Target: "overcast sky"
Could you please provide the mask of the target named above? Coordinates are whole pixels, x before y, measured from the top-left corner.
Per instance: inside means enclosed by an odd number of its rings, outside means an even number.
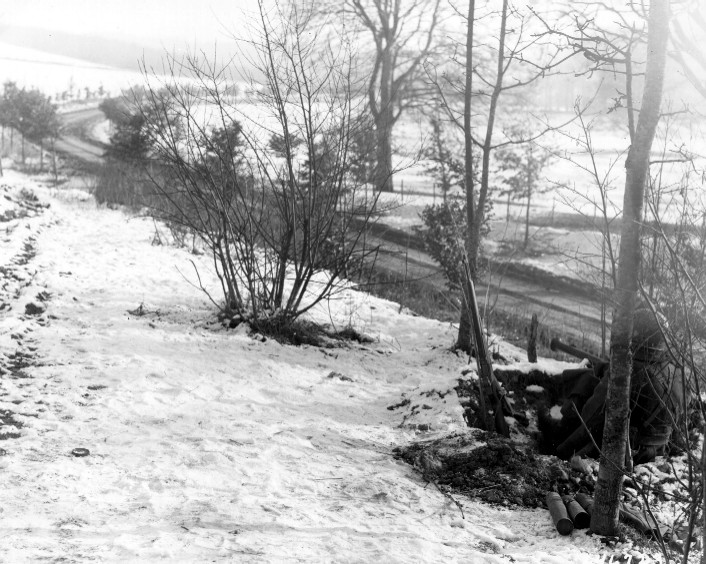
[[[31,27],[77,34],[98,35],[108,38],[126,40],[150,47],[180,47],[183,42],[213,43],[228,40],[230,31],[243,24],[243,12],[251,12],[256,0],[0,0],[0,24],[4,26]]]

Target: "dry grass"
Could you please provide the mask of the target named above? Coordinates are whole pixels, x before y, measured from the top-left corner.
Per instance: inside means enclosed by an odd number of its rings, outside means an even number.
[[[98,204],[127,206],[132,209],[138,209],[144,206],[144,198],[140,188],[142,184],[139,172],[136,167],[131,167],[125,164],[108,161],[94,169],[95,183],[93,194]]]

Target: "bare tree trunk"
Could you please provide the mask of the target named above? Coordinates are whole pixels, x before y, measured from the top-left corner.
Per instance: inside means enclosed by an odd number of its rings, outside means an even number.
[[[444,145],[439,117],[435,116],[431,120],[436,155],[435,156],[436,163],[440,170],[440,179],[442,194],[442,201],[445,206],[447,202],[447,194],[451,187],[451,182],[449,176],[449,155]]]
[[[424,61],[432,51],[436,28],[439,20],[439,7],[442,0],[426,0],[408,3],[386,0],[344,0],[328,3],[336,13],[353,13],[363,27],[371,33],[375,48],[373,68],[367,85],[370,110],[376,127],[376,154],[377,160],[374,180],[378,191],[393,191],[392,170],[392,128],[404,109],[408,86],[414,83]]]
[[[392,53],[390,44],[395,39],[387,37],[385,32],[385,46],[380,53],[380,78],[379,91],[376,93],[377,85],[372,81],[369,87],[369,94],[370,104],[376,129],[376,164],[375,183],[378,191],[393,192],[392,169],[392,154],[391,139],[394,122],[393,104],[391,87],[393,68]],[[376,104],[376,94],[380,94]]]
[[[701,563],[706,564],[706,511],[703,510],[706,506],[706,472],[703,471],[706,469],[706,444],[702,444],[701,463],[702,474],[702,556]],[[706,427],[704,427],[703,433],[706,434]]]
[[[469,220],[469,260],[474,278],[476,274],[481,235],[481,231],[485,217],[485,208],[489,193],[490,160],[493,149],[492,140],[499,98],[503,90],[503,84],[504,74],[507,70],[505,58],[505,43],[507,27],[508,0],[503,0],[501,18],[497,60],[497,71],[495,83],[491,94],[485,136],[482,147],[482,156],[481,177],[477,205],[474,210],[472,223]]]
[[[376,170],[375,183],[377,190],[381,191],[392,192],[394,189],[392,175],[392,149],[391,145],[392,123],[392,112],[388,111],[383,108],[376,120]]]
[[[601,357],[606,358],[606,342],[607,304],[608,297],[606,279],[606,236],[610,236],[609,232],[602,239],[602,250],[601,254],[602,258],[601,283],[601,314],[600,312],[601,320]]]
[[[529,163],[528,161],[527,182],[527,205],[525,221],[525,228],[523,248],[526,250],[528,245],[529,238],[530,211],[532,192],[532,165],[531,158]]]
[[[54,178],[55,185],[58,184],[58,179],[57,162],[56,158],[55,139],[54,137],[51,138],[52,148],[51,146],[52,154],[52,166]]]
[[[618,531],[618,520],[628,433],[631,371],[632,367],[630,346],[633,326],[633,316],[638,288],[638,277],[641,263],[640,240],[646,178],[649,171],[649,155],[660,114],[669,28],[670,0],[651,0],[648,33],[648,57],[642,103],[634,140],[626,160],[626,178],[616,295],[617,307],[611,334],[611,370],[606,402],[606,418],[591,527],[594,532],[601,535],[616,535]]]
[[[500,35],[498,48],[497,75],[491,98],[485,137],[482,148],[482,161],[480,186],[477,203],[475,186],[473,176],[471,114],[472,81],[473,69],[473,34],[475,7],[475,0],[470,0],[469,4],[468,25],[466,47],[466,68],[464,119],[465,157],[465,173],[468,231],[466,249],[471,275],[475,280],[478,270],[478,259],[482,226],[484,222],[485,209],[489,188],[489,173],[493,134],[498,100],[502,91],[503,77],[506,69],[504,56],[508,5],[508,0],[503,0]],[[470,318],[465,306],[462,308],[457,347],[464,350],[470,345],[463,345],[470,342]]]
[[[473,143],[471,125],[471,105],[473,77],[473,40],[475,20],[475,0],[469,0],[466,42],[466,48],[464,118],[465,174],[465,183],[467,210],[467,221],[469,233],[476,217],[475,208],[475,193],[472,151]],[[456,347],[470,354],[471,332],[471,324],[470,307],[465,297],[470,295],[470,287],[464,287],[461,313]],[[467,240],[466,248],[471,276],[476,277],[476,264],[469,236]]]

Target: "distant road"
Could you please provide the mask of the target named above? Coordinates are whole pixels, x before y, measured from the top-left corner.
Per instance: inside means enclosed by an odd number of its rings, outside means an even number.
[[[480,301],[503,311],[510,316],[526,317],[528,322],[532,313],[538,313],[542,324],[572,343],[585,347],[588,342],[594,344],[600,333],[600,312],[596,298],[589,295],[583,287],[574,289],[559,285],[554,277],[533,271],[523,275],[520,268],[514,269],[499,268],[491,287],[481,281],[477,287]],[[386,226],[381,227],[368,234],[369,242],[382,246],[378,265],[405,275],[408,280],[425,280],[436,292],[447,294],[448,290],[441,269],[422,248],[421,243],[415,237]],[[93,126],[106,117],[98,108],[89,108],[60,115],[64,123],[64,134],[56,144],[57,149],[82,161],[95,164],[102,162],[105,148],[99,141],[91,139],[90,132]]]
[[[103,112],[96,107],[59,114],[64,126],[64,133],[56,142],[56,149],[61,152],[67,154],[85,162],[96,164],[102,161],[105,149],[102,143],[96,140],[92,140],[88,134],[94,125],[106,118]]]
[[[566,279],[520,265],[511,268],[495,263],[492,268],[494,272],[491,285],[487,280],[479,281],[476,287],[481,308],[491,307],[510,318],[524,319],[528,327],[532,313],[537,313],[542,326],[556,336],[581,348],[592,348],[598,351],[601,332],[600,302],[586,290],[585,286],[577,283],[575,288],[571,288]],[[422,249],[422,245],[416,236],[404,233],[392,227],[380,225],[369,233],[367,240],[371,245],[380,245],[381,251],[377,261],[378,266],[403,275],[407,281],[421,281],[427,283],[430,291],[443,295],[450,294],[441,267]],[[520,327],[524,326],[520,320]]]

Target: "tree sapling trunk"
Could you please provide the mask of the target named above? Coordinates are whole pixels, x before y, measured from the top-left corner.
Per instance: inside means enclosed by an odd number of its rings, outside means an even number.
[[[650,4],[647,53],[648,57],[642,103],[634,139],[626,161],[626,179],[623,209],[623,220],[618,267],[617,308],[611,331],[611,370],[606,402],[606,416],[598,478],[595,491],[595,503],[590,527],[596,534],[613,536],[618,533],[618,520],[624,471],[630,407],[630,390],[632,366],[631,341],[641,259],[640,241],[646,180],[649,172],[649,156],[660,113],[669,30],[670,0],[652,0]]]

